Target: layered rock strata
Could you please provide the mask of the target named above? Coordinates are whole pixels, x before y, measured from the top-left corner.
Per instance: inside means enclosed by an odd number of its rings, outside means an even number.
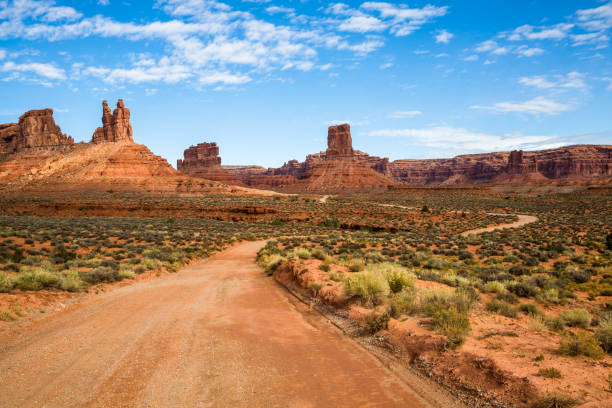
[[[0,153],[5,154],[10,154],[33,148],[45,148],[64,145],[70,145],[74,143],[73,138],[61,132],[61,128],[55,123],[52,109],[47,108],[40,110],[32,110],[25,113],[20,117],[18,123],[0,124]]]
[[[184,151],[184,160],[177,160],[177,169],[182,172],[193,177],[197,177],[212,180],[218,181],[229,184],[241,184],[236,177],[232,175],[225,169],[221,165],[221,159],[219,156],[219,147],[214,143],[201,143],[195,146],[191,146]]]

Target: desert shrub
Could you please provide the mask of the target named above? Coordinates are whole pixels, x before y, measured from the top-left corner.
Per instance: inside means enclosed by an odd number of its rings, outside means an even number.
[[[0,293],[5,293],[9,292],[13,289],[14,285],[13,279],[8,275],[3,273],[0,273]]]
[[[530,329],[537,332],[541,332],[546,327],[546,323],[545,318],[541,315],[529,315],[528,325]]]
[[[58,276],[54,274],[40,270],[35,270],[22,273],[14,279],[14,287],[21,290],[38,290],[57,287],[59,280]]]
[[[311,255],[309,250],[305,248],[299,248],[293,252],[295,253],[295,254],[298,258],[303,259],[309,259]]]
[[[606,248],[611,251],[612,251],[612,232],[610,232],[606,237]]]
[[[327,255],[323,250],[319,248],[316,248],[311,251],[311,256],[316,259],[321,260],[326,260],[324,259],[328,256]]]
[[[316,297],[318,294],[318,293],[323,286],[321,283],[317,282],[310,282],[309,287],[313,292]]]
[[[564,321],[566,325],[572,327],[576,327],[587,328],[590,324],[592,320],[592,316],[586,309],[580,308],[572,309],[563,310],[560,314],[560,316]]]
[[[604,354],[603,350],[600,346],[598,340],[593,336],[583,333],[576,333],[578,334],[569,333],[560,343],[559,350],[561,354],[571,356],[578,356],[582,355],[593,358],[598,359],[602,358]]]
[[[411,287],[407,287],[401,291],[392,295],[389,302],[390,307],[390,311],[393,317],[397,318],[403,314],[413,314],[418,311],[417,295],[415,290]]]
[[[143,258],[140,264],[146,268],[148,270],[153,270],[158,268],[159,266],[158,262],[154,259],[148,258]]]
[[[99,267],[90,271],[83,271],[79,272],[79,275],[82,280],[90,284],[97,284],[105,282],[106,283],[114,282],[120,279],[118,275],[118,271],[111,268],[105,267]]]
[[[595,336],[600,343],[602,348],[608,353],[612,353],[612,312],[608,312],[600,318],[599,322],[598,327],[595,332]]]
[[[485,306],[488,311],[507,317],[516,318],[518,313],[518,308],[502,300],[493,299],[487,302]]]
[[[551,367],[549,368],[543,368],[538,370],[537,376],[546,377],[544,378],[558,379],[563,377],[561,373],[557,368]]]
[[[0,321],[8,322],[12,321],[17,320],[17,317],[12,311],[8,310],[0,310]]]
[[[536,286],[523,282],[514,283],[507,286],[508,290],[513,293],[520,297],[524,297],[526,298],[533,297],[537,294],[538,290]]]
[[[83,286],[83,282],[80,278],[77,272],[72,272],[71,274],[65,275],[60,278],[59,287],[61,289],[70,292],[76,292],[80,291]]]
[[[511,274],[515,276],[517,276],[524,275],[528,273],[528,269],[525,266],[521,265],[514,265],[507,271]]]
[[[126,264],[122,264],[119,269],[118,274],[119,279],[132,279],[135,277],[135,273],[132,267],[132,266]],[[168,267],[165,268],[168,269]]]
[[[531,408],[571,408],[579,404],[575,399],[570,397],[561,395],[546,395],[539,398],[534,402],[532,403]]]
[[[322,271],[327,272],[329,272],[331,268],[329,264],[323,263],[324,264],[320,264],[318,268]]]
[[[435,257],[429,259],[424,266],[424,268],[429,269],[433,269],[440,270],[445,268],[446,266],[446,262],[444,259]]]
[[[458,346],[464,342],[466,336],[469,332],[470,328],[470,324],[468,315],[453,309],[446,310],[439,310],[432,315],[432,328],[438,333],[447,337],[448,344],[452,347]]]
[[[379,331],[387,328],[390,317],[388,313],[383,311],[374,310],[364,316],[364,327],[365,331],[369,334],[373,334]]]
[[[504,292],[505,290],[505,286],[503,282],[495,281],[490,281],[485,284],[483,288],[485,292],[490,293],[494,293],[498,294]]]
[[[387,281],[382,274],[366,271],[352,274],[347,277],[344,282],[344,286],[346,293],[350,296],[356,296],[360,297],[363,303],[367,305],[374,304],[379,304],[381,300],[389,294],[390,289]]]
[[[135,268],[133,269],[136,274],[140,274],[144,273],[147,269],[144,265],[140,264],[133,267]]]
[[[262,258],[263,265],[265,270],[268,275],[271,275],[285,260],[285,258],[277,254],[273,254],[273,255]]]
[[[377,264],[369,265],[366,269],[367,272],[375,273],[379,273],[383,275],[387,281],[387,282],[392,293],[397,293],[403,290],[404,288],[413,287],[416,279],[414,275],[407,271],[405,268],[398,264],[388,263]]]
[[[517,296],[513,293],[498,293],[495,298],[498,300],[506,302],[511,304],[515,304],[519,303],[519,300]]]
[[[359,258],[353,258],[349,263],[348,267],[349,271],[354,272],[358,272],[363,270],[365,266],[363,259]]]
[[[333,271],[328,275],[329,279],[336,282],[340,282],[343,281],[344,277],[344,274],[341,272],[337,271]]]
[[[528,315],[535,316],[537,316],[541,314],[541,313],[537,307],[537,305],[533,303],[526,303],[520,305],[519,308],[520,311]]]
[[[565,327],[565,321],[560,317],[545,317],[545,323],[547,327],[551,330],[556,331],[562,331]]]

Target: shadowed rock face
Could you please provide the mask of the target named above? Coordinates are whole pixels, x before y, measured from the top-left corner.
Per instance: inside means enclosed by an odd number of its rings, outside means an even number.
[[[62,133],[60,127],[54,122],[52,109],[44,109],[42,110],[32,110],[25,113],[20,117],[18,123],[0,124],[0,153],[15,153],[30,148],[40,148],[71,144],[75,143],[72,138]]]
[[[327,157],[347,156],[351,156],[355,153],[352,147],[352,140],[350,132],[350,126],[346,124],[335,126],[330,126],[328,129],[328,147],[326,151]]]
[[[195,146],[190,147],[184,151],[184,160],[177,160],[177,169],[182,172],[190,176],[223,182],[229,184],[242,184],[237,179],[221,166],[221,159],[219,156],[219,147],[214,143],[201,143]]]
[[[117,107],[112,114],[106,100],[102,101],[103,111],[102,120],[103,126],[96,129],[92,137],[92,143],[119,142],[128,142],[133,143],[132,133],[133,133],[130,121],[130,112],[128,108],[125,108],[122,99],[119,99],[117,103]]]

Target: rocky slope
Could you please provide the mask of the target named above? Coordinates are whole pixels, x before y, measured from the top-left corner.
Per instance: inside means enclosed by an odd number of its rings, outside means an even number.
[[[119,191],[165,193],[259,193],[249,189],[229,186],[213,181],[190,177],[172,168],[166,160],[153,154],[147,147],[133,142],[129,111],[120,99],[112,116],[105,100],[103,104],[102,126],[94,132],[91,143],[74,143],[59,131],[59,127],[54,124],[51,110],[31,111],[22,116],[17,127],[17,143],[11,138],[3,137],[2,141],[10,140],[2,146],[7,153],[0,157],[0,191],[6,194],[24,192],[65,193]],[[11,124],[0,127],[8,135],[7,129],[16,127]]]
[[[214,143],[201,143],[196,146],[191,146],[184,151],[184,160],[177,160],[177,169],[182,172],[190,176],[195,177],[218,181],[229,184],[237,185],[241,185],[242,183],[221,166],[221,159],[219,156],[219,147]]]
[[[0,154],[10,154],[33,148],[48,148],[58,146],[70,145],[74,143],[72,138],[62,133],[60,128],[54,121],[52,109],[43,109],[41,110],[32,110],[25,113],[20,117],[18,123],[14,123],[0,124]]]

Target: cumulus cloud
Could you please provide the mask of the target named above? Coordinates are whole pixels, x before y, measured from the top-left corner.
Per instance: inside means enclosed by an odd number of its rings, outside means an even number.
[[[470,106],[470,109],[480,109],[489,110],[500,113],[522,113],[534,115],[544,114],[551,115],[555,115],[568,110],[572,109],[572,105],[560,103],[543,97],[537,97],[530,100],[521,102],[499,102],[489,106],[484,106],[476,105]]]
[[[450,41],[454,36],[455,35],[451,33],[444,29],[439,31],[435,37],[437,43],[441,43],[448,44]]]

